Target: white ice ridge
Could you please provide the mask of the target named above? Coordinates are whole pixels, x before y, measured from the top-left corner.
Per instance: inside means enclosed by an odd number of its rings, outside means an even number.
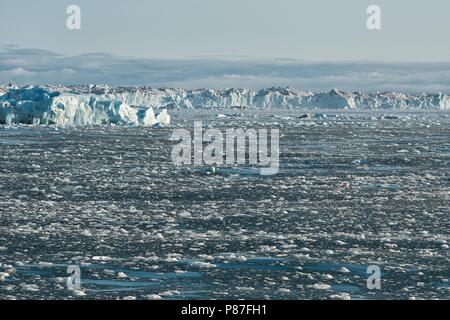
[[[345,92],[334,89],[326,93],[316,93],[294,89],[274,87],[257,91],[245,89],[199,89],[191,90],[164,88],[158,89],[147,87],[122,87],[114,88],[96,85],[84,86],[34,86],[20,87],[11,85],[0,87],[0,123],[54,123],[60,125],[91,125],[112,123],[141,126],[150,126],[170,123],[170,117],[165,109],[181,108],[216,108],[220,109],[237,107],[242,108],[291,108],[374,109],[407,109],[450,110],[450,96],[439,93],[406,94],[393,92],[373,93]]]
[[[149,87],[123,87],[113,88],[106,86],[92,85],[88,86],[66,87],[62,89],[86,93],[94,93],[112,99],[118,99],[130,105],[149,105],[156,109],[167,108],[229,108],[236,107],[259,108],[305,108],[356,109],[423,109],[450,110],[450,96],[439,93],[406,94],[393,92],[374,93],[346,92],[334,89],[326,93],[315,93],[308,91],[301,91],[291,87],[284,88],[278,87],[263,89],[258,91],[246,89],[195,89],[191,90],[167,88],[156,89]]]

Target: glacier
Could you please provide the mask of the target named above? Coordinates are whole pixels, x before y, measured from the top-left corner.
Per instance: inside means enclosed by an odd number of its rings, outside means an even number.
[[[139,87],[110,87],[106,85],[68,86],[23,86],[9,85],[0,87],[0,123],[7,124],[17,123],[34,124],[54,124],[62,126],[73,125],[92,125],[115,124],[141,126],[170,125],[170,116],[167,110],[176,109],[191,109],[256,108],[260,109],[283,108],[380,110],[393,109],[450,110],[450,95],[439,93],[408,94],[393,92],[379,92],[375,93],[347,92],[334,89],[329,92],[317,93],[302,91],[289,87],[285,88],[277,87],[262,89],[258,91],[246,89],[186,89]]]

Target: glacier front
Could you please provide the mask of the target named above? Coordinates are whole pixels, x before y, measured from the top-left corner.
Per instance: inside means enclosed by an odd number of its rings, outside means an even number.
[[[334,89],[326,93],[316,93],[294,89],[277,87],[264,89],[258,91],[245,89],[196,89],[192,90],[165,88],[157,89],[149,87],[122,87],[112,88],[108,86],[91,85],[87,86],[20,86],[10,85],[0,87],[0,123],[7,124],[13,123],[71,125],[89,125],[118,124],[140,126],[166,125],[170,123],[169,109],[202,108],[216,109],[231,108],[256,108],[260,109],[281,108],[336,109],[365,109],[374,110],[399,109],[450,110],[450,96],[439,93],[406,94],[391,92],[377,93],[345,92]]]

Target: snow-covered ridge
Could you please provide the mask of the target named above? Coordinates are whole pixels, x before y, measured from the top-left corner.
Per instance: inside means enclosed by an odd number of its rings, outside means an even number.
[[[60,125],[91,125],[112,123],[141,126],[150,126],[170,123],[170,117],[165,109],[182,108],[321,108],[346,109],[413,109],[450,110],[450,96],[442,94],[406,94],[390,92],[382,93],[350,93],[334,89],[327,93],[316,93],[289,88],[270,88],[257,91],[245,89],[201,89],[191,90],[164,88],[158,89],[147,87],[123,87],[113,88],[106,86],[92,85],[88,86],[34,86],[20,87],[14,86],[0,87],[0,123],[54,123]]]

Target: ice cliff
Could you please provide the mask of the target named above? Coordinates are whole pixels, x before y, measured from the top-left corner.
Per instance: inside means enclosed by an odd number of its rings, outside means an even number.
[[[316,93],[289,88],[270,88],[257,91],[244,89],[204,89],[190,90],[163,88],[159,89],[147,87],[122,87],[114,88],[96,85],[84,86],[34,86],[20,87],[11,85],[0,87],[0,123],[44,123],[62,125],[95,125],[112,123],[129,125],[144,126],[164,125],[170,123],[170,117],[166,110],[177,108],[311,108],[322,109],[326,108],[339,109],[407,109],[450,110],[450,96],[442,94],[406,94],[390,92],[376,93],[345,92],[334,89],[326,93]]]
[[[9,124],[14,123],[37,124],[54,124],[62,126],[73,125],[89,125],[118,124],[140,126],[146,126],[165,125],[170,123],[170,117],[166,109],[160,109],[156,115],[154,109],[147,104],[128,104],[119,97],[99,95],[92,93],[79,93],[66,88],[46,87],[33,87],[11,87],[6,90],[0,90],[0,123]]]

